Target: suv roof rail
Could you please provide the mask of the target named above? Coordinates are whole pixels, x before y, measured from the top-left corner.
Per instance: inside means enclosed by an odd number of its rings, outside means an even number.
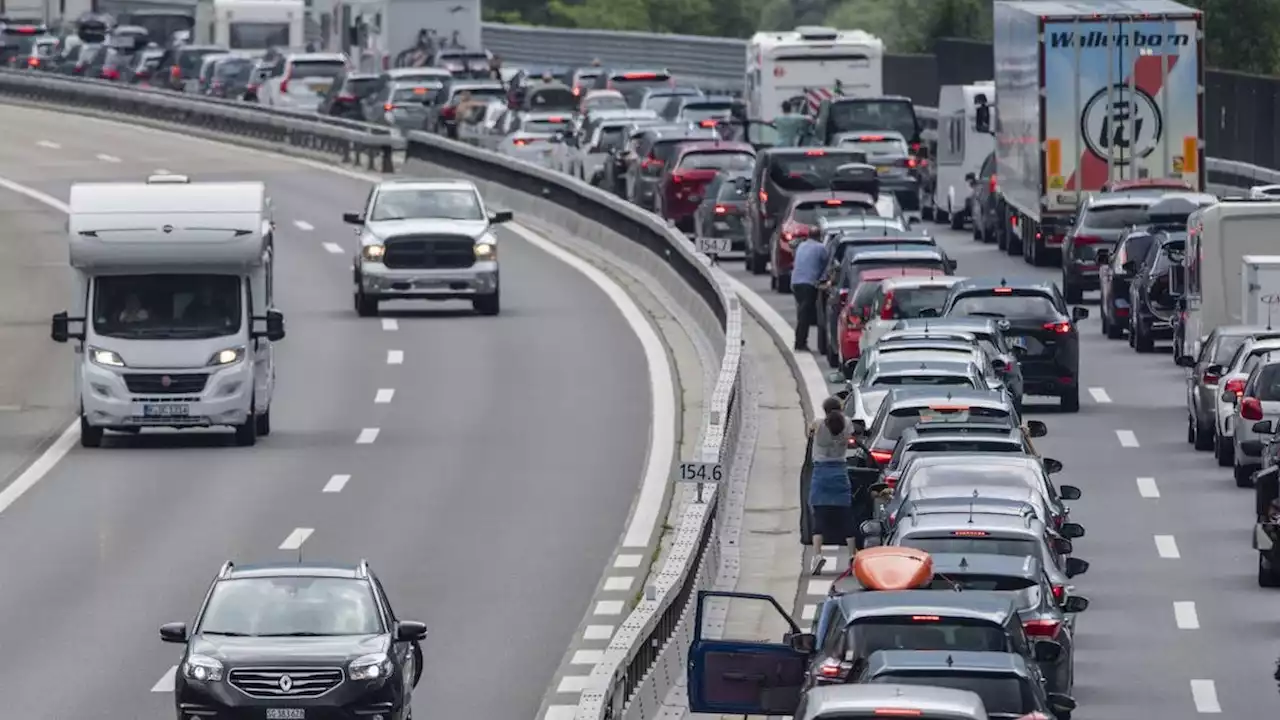
[[[370,577],[369,565],[366,559],[362,558],[359,562],[356,569],[357,578],[366,579]]]
[[[221,568],[218,575],[219,579],[226,579],[231,573],[235,569],[235,565],[233,561],[228,560]]]

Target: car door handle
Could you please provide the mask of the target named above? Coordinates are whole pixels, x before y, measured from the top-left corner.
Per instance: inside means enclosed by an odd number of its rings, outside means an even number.
[[[734,671],[728,672],[722,674],[722,678],[729,681],[740,682],[763,683],[767,677],[763,674],[753,673],[747,673]]]

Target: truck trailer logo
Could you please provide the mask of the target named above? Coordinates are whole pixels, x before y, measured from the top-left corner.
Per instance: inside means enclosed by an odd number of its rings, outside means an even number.
[[[1123,166],[1145,158],[1152,154],[1159,145],[1164,129],[1163,116],[1155,100],[1143,89],[1119,83],[1102,89],[1092,96],[1084,107],[1081,118],[1081,133],[1090,152],[1102,160],[1111,159],[1113,164]]]

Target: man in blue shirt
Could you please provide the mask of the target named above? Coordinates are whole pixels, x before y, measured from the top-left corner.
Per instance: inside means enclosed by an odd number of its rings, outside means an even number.
[[[792,289],[797,309],[796,331],[794,348],[798,351],[808,350],[807,344],[810,326],[815,325],[817,320],[816,313],[817,288],[827,261],[827,254],[824,245],[813,237],[807,237],[795,250],[791,279]]]

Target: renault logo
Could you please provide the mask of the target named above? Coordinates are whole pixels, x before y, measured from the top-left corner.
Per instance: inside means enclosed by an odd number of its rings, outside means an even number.
[[[281,676],[278,682],[280,689],[284,692],[289,692],[293,686],[293,679],[287,674]]]
[[[170,387],[172,381],[169,375],[163,375],[160,379],[161,386],[166,388]]]

